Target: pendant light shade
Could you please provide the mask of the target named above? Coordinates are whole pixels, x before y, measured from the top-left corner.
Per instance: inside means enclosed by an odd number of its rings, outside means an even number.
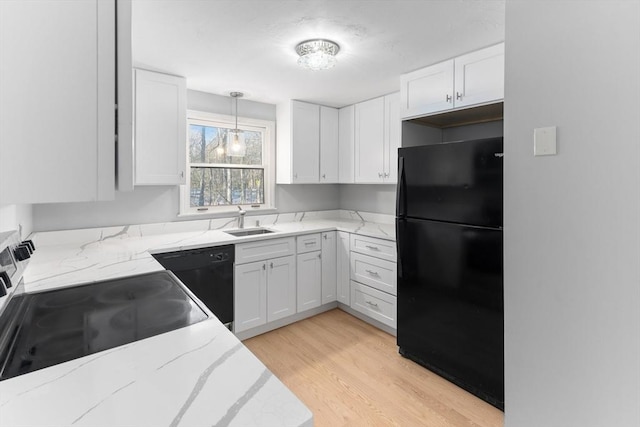
[[[238,98],[243,96],[243,92],[231,92],[230,96],[235,99],[235,129],[230,130],[228,133],[228,137],[227,144],[228,150],[227,155],[237,157],[244,157],[246,153],[246,149],[245,138],[244,132],[238,128]]]

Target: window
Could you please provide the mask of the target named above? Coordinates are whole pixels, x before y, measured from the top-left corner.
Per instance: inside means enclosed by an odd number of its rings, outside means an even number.
[[[258,209],[271,208],[271,197],[275,180],[269,163],[272,156],[274,132],[274,122],[238,118],[238,129],[242,132],[234,133],[236,117],[189,111],[187,124],[188,128],[187,151],[188,174],[186,187],[182,189],[181,214],[206,213],[220,213],[238,210],[236,206],[240,205],[248,209]]]

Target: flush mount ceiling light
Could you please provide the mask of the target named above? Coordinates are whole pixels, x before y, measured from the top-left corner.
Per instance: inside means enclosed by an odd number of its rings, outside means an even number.
[[[323,39],[315,39],[304,41],[298,44],[295,49],[300,57],[298,60],[298,64],[305,68],[313,70],[322,70],[331,68],[335,65],[336,61],[335,55],[339,52],[340,48],[339,45],[332,41]]]

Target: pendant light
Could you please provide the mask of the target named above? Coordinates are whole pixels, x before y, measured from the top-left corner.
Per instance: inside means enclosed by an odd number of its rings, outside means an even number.
[[[235,129],[230,130],[228,133],[228,141],[227,143],[228,151],[227,155],[235,157],[244,157],[246,152],[246,148],[244,132],[238,128],[238,98],[244,97],[242,92],[231,92],[230,96],[235,99]]]

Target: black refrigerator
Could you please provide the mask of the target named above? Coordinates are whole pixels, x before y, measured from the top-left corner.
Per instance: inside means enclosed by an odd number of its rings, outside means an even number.
[[[499,408],[504,410],[503,277],[503,141],[502,137],[478,140],[446,143],[399,149],[396,219],[398,259],[397,320],[397,342],[400,354],[418,363]]]

